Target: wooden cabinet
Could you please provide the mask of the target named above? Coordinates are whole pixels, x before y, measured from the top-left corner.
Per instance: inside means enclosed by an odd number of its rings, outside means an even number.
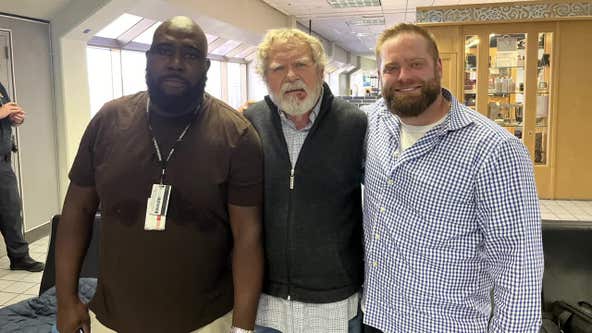
[[[555,48],[556,24],[548,22],[532,23],[500,24],[482,24],[450,26],[445,28],[441,26],[427,27],[435,36],[439,45],[443,63],[443,85],[451,89],[460,102],[489,118],[523,141],[531,155],[535,169],[540,198],[552,198],[552,174],[554,148],[551,134],[554,124],[554,75],[556,59]],[[452,33],[456,36],[446,36]],[[452,59],[456,55],[456,61]]]

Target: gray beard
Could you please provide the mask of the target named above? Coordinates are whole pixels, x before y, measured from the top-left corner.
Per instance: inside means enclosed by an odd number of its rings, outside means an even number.
[[[285,100],[278,99],[276,95],[268,88],[270,98],[275,105],[282,111],[289,115],[296,116],[302,115],[312,110],[318,101],[321,94],[322,89],[322,85],[320,82],[317,86],[307,98],[299,103],[290,102]]]

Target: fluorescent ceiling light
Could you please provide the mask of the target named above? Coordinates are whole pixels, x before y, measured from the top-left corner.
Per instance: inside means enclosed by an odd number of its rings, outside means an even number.
[[[362,16],[362,17],[354,19],[347,21],[347,24],[351,26],[364,26],[381,25],[385,25],[385,20],[384,16]]]
[[[336,8],[348,8],[369,7],[373,7],[380,6],[381,4],[380,0],[327,0],[327,2],[331,7]]]
[[[142,17],[124,13],[101,30],[95,35],[100,37],[107,38],[115,39],[124,33],[132,27],[142,19]]]

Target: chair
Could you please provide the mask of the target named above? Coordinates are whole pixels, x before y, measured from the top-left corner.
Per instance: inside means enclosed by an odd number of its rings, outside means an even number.
[[[98,278],[99,266],[99,250],[100,228],[100,215],[96,214],[93,224],[91,239],[82,267],[80,274],[80,278],[85,277],[94,278]],[[39,291],[39,295],[55,285],[55,240],[60,219],[60,215],[56,215],[52,218],[51,225],[51,233],[49,247],[45,264],[45,269],[43,273]]]

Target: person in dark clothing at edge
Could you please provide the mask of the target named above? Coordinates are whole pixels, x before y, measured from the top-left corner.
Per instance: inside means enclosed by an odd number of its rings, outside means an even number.
[[[253,332],[263,273],[263,250],[261,242],[261,216],[263,169],[261,143],[255,130],[244,117],[229,106],[204,92],[208,65],[206,36],[200,27],[188,17],[173,17],[157,27],[147,58],[146,79],[149,90],[108,102],[91,121],[82,139],[78,153],[69,175],[71,182],[66,196],[57,238],[56,264],[58,308],[57,324],[60,333],[85,332],[161,332],[238,333]],[[90,304],[91,312],[77,297],[78,276],[90,236],[93,218],[101,201],[101,237],[99,278],[96,294]]]
[[[23,224],[21,210],[22,205],[18,191],[16,177],[11,164],[11,153],[17,149],[12,139],[12,126],[20,126],[24,121],[25,117],[25,113],[19,105],[11,101],[5,88],[0,82],[0,230],[4,238],[10,263],[10,270],[24,270],[32,272],[41,272],[44,268],[44,264],[36,261],[30,257],[28,245],[23,234]]]
[[[304,333],[359,332],[361,328],[361,317],[358,313],[359,294],[363,280],[361,186],[366,126],[366,116],[353,105],[333,96],[323,77],[326,58],[322,45],[318,39],[296,29],[278,29],[268,31],[258,50],[258,70],[267,86],[269,94],[264,100],[250,106],[244,113],[254,126],[261,137],[264,154],[264,225],[265,271],[263,293],[260,299],[256,323],[258,333]]]

